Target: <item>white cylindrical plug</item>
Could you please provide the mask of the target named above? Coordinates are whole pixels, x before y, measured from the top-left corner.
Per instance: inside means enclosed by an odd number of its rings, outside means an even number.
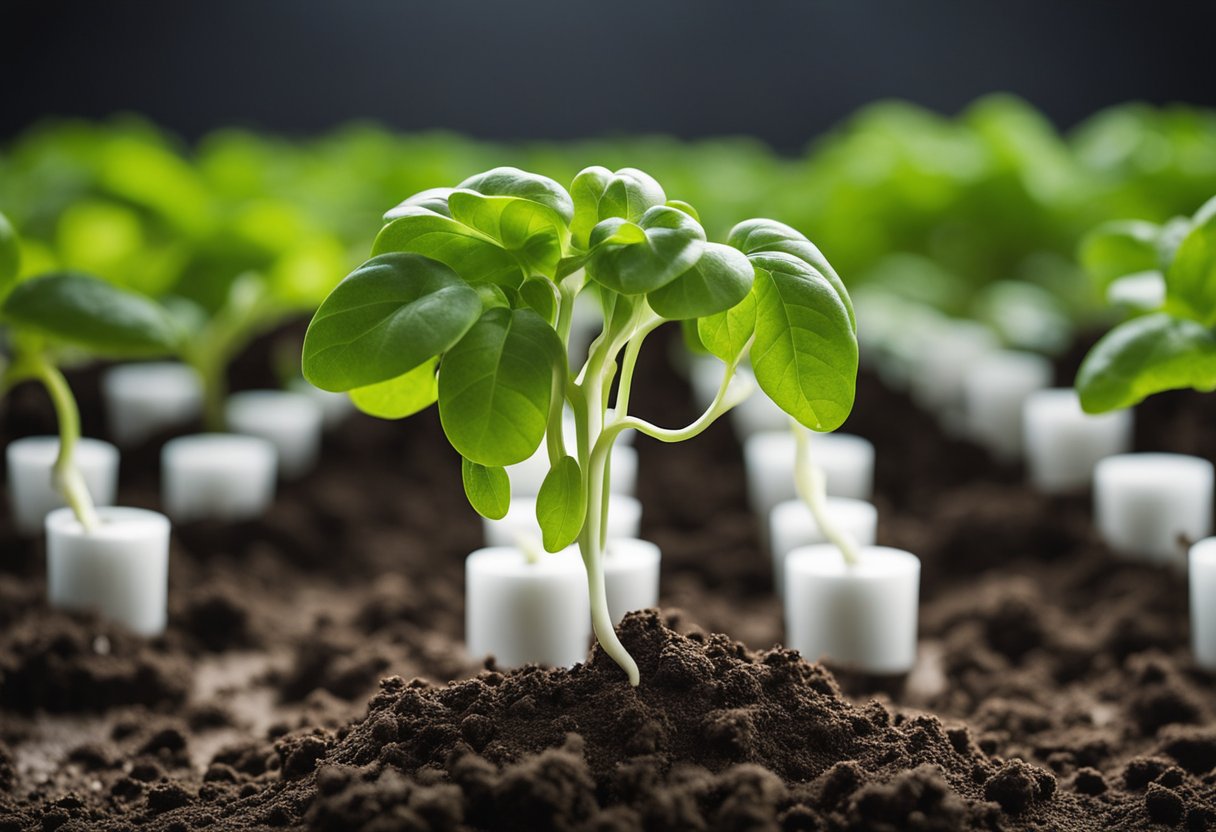
[[[796,441],[788,426],[785,430],[760,432],[748,437],[743,444],[748,496],[752,511],[767,525],[768,515],[777,504],[796,497],[794,473]],[[874,445],[864,438],[848,434],[828,433],[810,436],[811,459],[825,476],[827,495],[866,500],[872,497],[875,453]]]
[[[1216,537],[1203,539],[1191,548],[1189,556],[1189,591],[1192,644],[1196,663],[1205,670],[1216,673]]]
[[[770,512],[769,537],[773,568],[774,586],[779,596],[784,590],[785,558],[796,548],[828,542],[828,538],[822,531],[805,502],[799,498],[780,503]],[[826,502],[827,512],[841,532],[846,533],[860,546],[870,546],[876,543],[877,521],[877,508],[869,501],[840,497],[827,497]]]
[[[661,553],[658,546],[648,541],[632,538],[616,538],[608,541],[603,554],[603,564],[608,607],[613,623],[617,624],[629,612],[656,607],[658,603]]]
[[[142,362],[115,366],[105,371],[101,383],[109,431],[117,444],[126,447],[145,441],[161,432],[187,425],[201,416],[203,404],[203,384],[198,374],[191,366],[178,362]]]
[[[6,447],[7,478],[15,528],[21,536],[34,537],[43,531],[45,518],[52,510],[65,506],[65,501],[54,485],[53,468],[59,452],[59,438],[55,436],[33,436],[14,440]],[[109,506],[114,503],[117,489],[120,456],[117,447],[107,442],[90,438],[80,438],[76,445],[73,460],[96,506]]]
[[[636,495],[638,471],[638,453],[630,444],[633,440],[633,430],[626,430],[619,433],[610,453],[611,479],[610,486],[612,493],[632,496]],[[532,456],[522,462],[506,467],[513,496],[536,496],[551,467],[547,445],[543,442]],[[568,425],[564,434],[568,452],[573,456],[576,452],[573,425]]]
[[[286,479],[297,479],[311,470],[315,465],[319,455],[322,431],[322,410],[316,401],[304,394],[275,390],[253,390],[232,394],[226,404],[226,419],[230,432],[264,438],[273,444],[277,452],[279,474]]]
[[[532,663],[563,667],[585,661],[592,632],[586,574],[576,549],[570,548],[555,554],[542,554],[532,563],[517,547],[485,547],[470,554],[466,560],[466,642],[469,655],[480,658],[491,654],[504,669]]]
[[[1094,473],[1094,504],[1096,525],[1104,540],[1115,552],[1124,556],[1184,567],[1188,545],[1212,534],[1214,467],[1208,460],[1193,456],[1163,453],[1137,453],[1111,456],[1097,462]]]
[[[539,547],[542,536],[536,517],[536,497],[513,497],[507,514],[497,521],[482,517],[483,528],[486,544],[491,547],[514,546],[521,540],[534,542]],[[624,538],[636,538],[640,535],[641,504],[636,498],[612,493],[609,497],[608,522],[608,540]]]
[[[822,659],[862,672],[881,675],[907,673],[915,664],[917,648],[917,626],[920,560],[906,551],[880,546],[861,547],[859,564],[847,566],[839,549],[830,544],[818,544],[793,550],[786,558],[785,593],[786,646],[797,650],[810,661]]]
[[[272,443],[260,437],[217,433],[180,437],[166,442],[161,455],[162,479],[162,504],[166,513],[176,522],[212,519],[232,521],[249,519],[262,515],[275,499],[277,452]]]
[[[961,432],[963,428],[963,388],[966,375],[979,361],[998,348],[998,341],[992,330],[983,324],[954,320],[944,320],[939,327],[928,330],[925,343],[913,359],[910,374],[910,388],[913,398],[919,406],[937,415],[940,423],[948,430]]]
[[[120,507],[98,508],[99,525],[91,531],[86,531],[69,508],[56,509],[46,517],[48,588],[49,604],[62,609],[95,611],[141,635],[152,636],[163,632],[166,620],[170,522],[164,515],[143,509]]]
[[[979,358],[967,371],[964,381],[964,410],[968,435],[1000,460],[1012,461],[1021,457],[1023,446],[1023,410],[1026,399],[1033,393],[1051,387],[1053,370],[1050,360],[1040,354],[1013,350],[1000,350]]]
[[[1090,486],[1096,464],[1100,459],[1129,451],[1132,440],[1133,419],[1131,409],[1095,415],[1085,413],[1082,409],[1076,391],[1070,388],[1055,388],[1032,393],[1025,401],[1023,418],[1025,454],[1029,477],[1033,486],[1043,493],[1059,494],[1085,491]]]

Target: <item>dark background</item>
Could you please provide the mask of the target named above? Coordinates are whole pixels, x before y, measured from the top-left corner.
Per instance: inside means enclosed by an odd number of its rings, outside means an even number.
[[[748,133],[791,151],[868,101],[901,96],[951,114],[985,91],[1003,90],[1022,94],[1065,128],[1103,106],[1131,99],[1216,105],[1216,4],[1203,2],[911,0],[517,0],[212,0],[206,3],[165,0],[0,0],[0,140],[49,115],[101,116],[120,111],[139,111],[191,138],[216,126],[235,124],[291,133],[314,133],[351,118],[373,118],[402,129],[450,128],[487,138],[560,138],[659,131],[685,137]]]

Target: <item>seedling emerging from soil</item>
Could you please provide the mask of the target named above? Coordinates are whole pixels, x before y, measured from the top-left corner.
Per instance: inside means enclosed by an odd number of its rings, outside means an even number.
[[[694,437],[750,394],[750,385],[731,384],[738,365],[749,357],[760,389],[799,423],[820,432],[838,428],[852,408],[857,366],[855,323],[845,287],[817,248],[795,230],[774,221],[758,219],[737,224],[724,244],[709,242],[692,206],[668,199],[659,183],[640,170],[591,167],[577,175],[569,192],[553,180],[513,168],[496,168],[451,187],[417,193],[387,213],[370,260],[356,269],[324,300],[307,331],[303,351],[303,375],[322,390],[348,391],[359,408],[384,418],[403,418],[437,402],[445,436],[462,456],[463,482],[471,505],[487,518],[503,517],[511,501],[507,466],[526,460],[544,441],[552,465],[536,499],[544,548],[553,553],[577,541],[587,573],[594,630],[602,647],[638,684],[638,668],[614,633],[606,599],[603,564],[612,444],[622,431],[632,429],[667,443]],[[667,321],[691,321],[706,348],[726,363],[716,395],[699,419],[671,430],[629,414],[633,375],[645,338]],[[603,324],[581,369],[571,372],[568,357],[574,301],[583,291],[598,293]],[[575,415],[574,456],[567,453],[562,423],[566,403]]]
[[[153,301],[91,277],[74,273],[47,274],[17,283],[20,253],[17,239],[7,220],[0,214],[0,314],[8,327],[10,359],[0,380],[0,391],[31,379],[42,384],[51,398],[57,417],[60,441],[58,456],[53,468],[54,483],[86,531],[97,526],[96,510],[84,481],[74,464],[73,455],[80,437],[80,417],[76,401],[60,368],[61,362],[82,354],[93,357],[122,358],[162,355],[173,350],[179,342],[179,333],[171,318]]]

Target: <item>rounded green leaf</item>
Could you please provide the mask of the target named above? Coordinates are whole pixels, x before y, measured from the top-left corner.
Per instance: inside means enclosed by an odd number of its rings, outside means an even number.
[[[425,190],[413,195],[385,213],[383,218],[386,223],[398,218],[416,213],[416,209],[421,208],[446,217],[452,216],[448,205],[448,198],[455,189],[444,187],[438,187]]]
[[[1207,222],[1194,226],[1183,239],[1166,271],[1167,309],[1178,312],[1210,327],[1216,325],[1216,217]]]
[[[547,552],[556,552],[562,550],[574,542],[582,530],[586,515],[587,497],[579,464],[572,456],[567,455],[558,461],[547,474],[537,495],[536,516],[542,532],[542,542]]]
[[[633,168],[622,168],[614,173],[601,166],[593,166],[582,171],[575,178],[571,187],[574,209],[570,229],[577,246],[587,249],[592,228],[602,220],[615,217],[637,222],[650,207],[663,204],[666,198],[663,189],[655,179],[644,172]]]
[[[346,277],[320,306],[306,332],[303,348],[303,373],[310,382],[324,390],[345,391],[396,378],[451,347],[468,331],[481,313],[481,300],[477,292],[444,264],[415,254],[393,253],[372,258]]]
[[[806,427],[820,431],[834,430],[845,421],[853,405],[858,364],[858,346],[849,313],[832,283],[804,261],[787,253],[754,254],[750,259],[756,267],[756,331],[750,358],[758,385],[779,407]]]
[[[703,317],[726,311],[741,302],[750,292],[754,277],[754,270],[748,258],[740,251],[729,246],[715,243],[706,243],[702,256],[694,266],[671,282],[648,294],[648,301],[655,312],[665,318],[675,320]]]
[[[568,237],[568,231],[561,217],[549,207],[523,198],[507,196],[487,196],[471,191],[456,190],[449,195],[448,202],[452,218],[487,236],[515,255],[528,272],[553,276],[561,258],[564,244]]]
[[[397,251],[418,254],[445,264],[470,284],[492,283],[514,288],[522,281],[524,275],[516,258],[492,239],[458,221],[418,206],[407,206],[399,211],[394,219],[382,229],[373,244],[372,253],[376,256]]]
[[[482,516],[492,520],[502,519],[506,515],[510,505],[510,486],[508,474],[502,466],[487,467],[463,458],[462,463],[462,480],[465,492],[471,506]]]
[[[589,241],[594,250],[586,266],[588,276],[607,288],[628,295],[649,293],[671,282],[692,267],[700,258],[705,246],[705,233],[699,223],[683,211],[665,206],[656,206],[647,210],[636,224],[644,234],[633,242],[620,242],[619,234],[629,221],[619,218],[606,219],[594,227]]]
[[[1158,241],[1160,227],[1152,223],[1141,221],[1121,221],[1104,224],[1083,238],[1079,251],[1079,259],[1086,270],[1103,289],[1124,275],[1157,270],[1161,268],[1158,253]]]
[[[404,374],[378,383],[349,390],[349,398],[359,410],[374,417],[393,420],[406,418],[425,409],[437,401],[438,391],[436,371],[438,363],[438,358],[431,358]]]
[[[754,288],[740,303],[724,312],[701,318],[696,321],[696,333],[703,348],[728,364],[736,361],[744,350],[755,331],[756,325],[756,293]]]
[[[16,280],[20,270],[20,248],[19,239],[12,225],[4,215],[0,213],[0,295],[1,297]]]
[[[439,376],[439,410],[444,431],[454,448],[468,459],[486,466],[504,466],[521,462],[533,454],[545,435],[555,369],[564,366],[563,348],[553,328],[531,309],[497,309],[486,312],[443,359]]]
[[[148,298],[85,275],[64,273],[39,277],[16,285],[3,303],[2,315],[16,327],[33,331],[61,342],[78,346],[98,356],[117,357],[133,357],[163,355],[177,350],[182,334],[171,315],[160,305]]]
[[[561,185],[550,178],[507,166],[502,166],[470,177],[459,184],[457,188],[475,191],[488,196],[506,196],[519,197],[545,206],[557,214],[566,225],[573,217],[574,209],[571,197]]]
[[[555,321],[557,310],[557,300],[555,296],[555,283],[543,278],[530,278],[521,285],[519,292],[521,299],[544,319],[551,324]]]
[[[1097,413],[1133,406],[1148,396],[1165,390],[1191,388],[1206,392],[1216,390],[1216,333],[1195,321],[1176,318],[1164,313],[1156,313],[1130,320],[1116,327],[1099,340],[1084,360],[1078,372],[1076,383],[1082,406],[1088,412]]]

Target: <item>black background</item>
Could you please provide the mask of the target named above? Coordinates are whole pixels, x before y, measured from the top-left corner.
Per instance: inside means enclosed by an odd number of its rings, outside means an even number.
[[[7,138],[43,117],[137,111],[192,138],[216,126],[236,124],[289,133],[314,133],[351,118],[372,118],[402,129],[450,128],[487,138],[552,138],[664,132],[686,137],[748,133],[791,151],[868,101],[901,96],[951,114],[985,91],[1004,90],[1022,94],[1065,128],[1103,106],[1131,99],[1216,105],[1216,4],[1209,2],[906,0],[614,0],[426,0],[217,0],[185,3],[168,0],[0,0],[0,138]]]

